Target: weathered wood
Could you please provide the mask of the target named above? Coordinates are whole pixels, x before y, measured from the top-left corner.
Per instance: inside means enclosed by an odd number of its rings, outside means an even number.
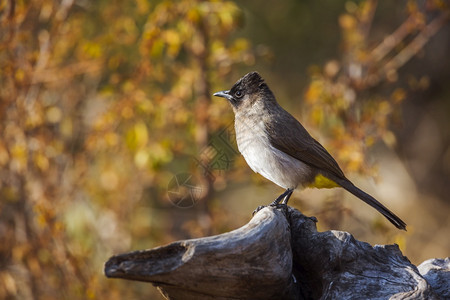
[[[450,258],[448,257],[444,259],[430,259],[425,261],[418,266],[419,272],[432,287],[436,294],[437,294],[443,299],[450,299]]]
[[[169,299],[369,299],[436,299],[449,296],[450,272],[449,260],[437,260],[424,262],[418,269],[404,256],[396,245],[374,246],[355,240],[349,233],[338,231],[317,232],[314,218],[309,218],[292,208],[280,208],[266,207],[257,213],[248,224],[236,230],[216,236],[175,242],[169,245],[148,250],[132,252],[111,257],[105,265],[105,274],[109,277],[152,282]]]
[[[230,298],[249,299],[295,299],[292,273],[292,259],[289,225],[281,210],[265,209],[257,214],[248,224],[234,231],[216,236],[176,242],[166,246],[144,251],[139,251],[112,257],[105,265],[105,274],[109,277],[113,277],[152,282],[159,287],[172,299],[226,299]]]
[[[373,247],[367,243],[355,240],[349,233],[340,231],[317,232],[315,225],[306,217],[291,210],[290,218],[294,259],[294,265],[299,266],[298,270],[304,298],[323,299],[372,299],[403,299],[436,299],[431,288],[419,273],[416,267],[402,254],[397,245],[389,245],[383,246],[377,245]],[[293,270],[295,275],[297,270]]]

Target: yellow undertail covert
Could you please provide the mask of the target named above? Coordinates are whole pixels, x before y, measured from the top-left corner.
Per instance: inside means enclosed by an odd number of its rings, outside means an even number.
[[[333,188],[341,186],[337,184],[337,183],[330,179],[326,177],[321,174],[318,174],[314,179],[314,181],[308,184],[307,187],[316,188]]]

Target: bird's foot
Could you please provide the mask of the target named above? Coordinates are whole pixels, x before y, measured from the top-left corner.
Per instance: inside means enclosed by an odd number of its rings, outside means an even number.
[[[252,216],[253,216],[261,210],[267,206],[261,206],[263,205],[259,206],[252,212]]]
[[[275,208],[280,208],[287,207],[287,204],[283,202],[281,202],[281,203],[276,200],[274,201],[268,205]]]
[[[287,208],[287,204],[289,199],[293,192],[293,189],[288,188],[284,193],[279,196],[270,204],[268,205],[277,208]],[[266,206],[259,206],[253,211],[252,216],[254,215]]]
[[[277,209],[282,209],[286,210],[288,206],[286,205],[288,204],[281,202],[283,203],[275,203],[275,200],[274,202],[269,205],[269,206],[273,207]]]
[[[270,204],[265,206],[263,205],[259,206],[252,212],[252,216],[253,216],[261,210],[266,207],[273,207],[278,209],[281,208],[287,208],[287,205],[283,203],[278,203],[275,201],[274,201]]]
[[[280,205],[280,201],[283,204],[287,204],[288,201],[293,191],[292,189],[286,189],[286,191],[275,199],[270,205],[271,206],[278,206],[279,203]]]

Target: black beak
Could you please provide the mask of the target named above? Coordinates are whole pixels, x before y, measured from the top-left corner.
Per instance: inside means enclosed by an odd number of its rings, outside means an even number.
[[[219,91],[221,92],[217,92],[213,94],[213,96],[222,97],[227,99],[230,100],[232,99],[232,97],[229,93],[229,91]]]

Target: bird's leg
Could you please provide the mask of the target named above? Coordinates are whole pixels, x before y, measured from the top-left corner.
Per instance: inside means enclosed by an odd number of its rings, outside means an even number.
[[[289,188],[284,192],[268,206],[272,206],[277,207],[280,203],[281,201],[281,204],[286,205],[293,192],[293,189]],[[253,215],[265,207],[266,206],[259,206],[253,211],[252,215]]]
[[[277,206],[282,200],[282,204],[287,204],[288,201],[293,192],[293,189],[289,188],[288,189],[276,199],[269,205],[272,206]]]
[[[287,205],[290,198],[293,192],[293,189],[287,189],[285,193],[287,192],[287,193],[283,201],[282,200],[282,204]]]

